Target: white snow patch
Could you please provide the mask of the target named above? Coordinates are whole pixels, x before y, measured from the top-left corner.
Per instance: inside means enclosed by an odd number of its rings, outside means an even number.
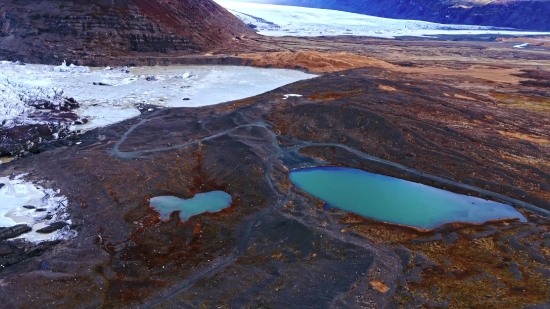
[[[62,61],[64,62],[59,66],[54,67],[53,70],[54,72],[73,73],[90,73],[90,69],[88,67],[82,66],[77,66],[73,64],[71,64],[68,66],[66,65],[66,61]]]
[[[130,118],[135,117],[141,115],[138,109],[132,106],[115,106],[108,104],[100,104],[93,106],[86,106],[81,109],[79,115],[84,118],[90,119],[90,121],[83,125],[75,126],[75,129],[85,130],[89,130],[94,128],[107,126],[111,124],[123,121]]]
[[[298,94],[285,94],[283,97],[284,100],[288,99],[290,97],[302,97],[302,95]]]
[[[185,79],[190,77],[190,73],[188,72],[184,72],[186,73],[174,75],[174,78],[179,79]]]
[[[344,35],[364,36],[388,38],[393,38],[397,36],[431,36],[447,34],[464,35],[490,34],[523,36],[528,35],[546,35],[550,32],[532,32],[516,31],[510,28],[500,28],[471,25],[456,25],[440,24],[422,21],[384,18],[333,10],[320,9],[292,6],[288,6],[254,3],[233,2],[220,0],[216,1],[247,24],[254,25],[259,34],[270,36],[321,36]]]
[[[45,189],[39,185],[23,180],[24,174],[21,174],[12,179],[5,177],[0,177],[0,184],[5,185],[0,188],[0,227],[9,227],[21,224],[26,224],[32,227],[33,230],[16,238],[23,238],[31,242],[39,242],[49,240],[65,239],[77,236],[77,232],[67,227],[55,232],[47,234],[36,233],[36,230],[47,226],[52,223],[60,221],[64,221],[71,225],[67,211],[67,198],[59,194],[60,192],[49,189]],[[36,208],[28,209],[22,206],[32,206]]]

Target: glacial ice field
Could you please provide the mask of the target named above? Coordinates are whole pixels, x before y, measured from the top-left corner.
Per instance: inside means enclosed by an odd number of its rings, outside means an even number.
[[[292,6],[237,2],[218,0],[216,1],[247,24],[255,26],[259,34],[270,36],[317,36],[348,35],[393,38],[401,36],[426,36],[449,35],[477,35],[481,34],[522,36],[527,35],[548,35],[550,32],[531,32],[519,31],[509,28],[500,28],[471,25],[459,25],[441,24],[422,21],[385,18],[340,11]]]
[[[31,242],[36,242],[47,241],[70,238],[76,236],[77,232],[70,229],[71,220],[66,212],[67,200],[60,192],[49,189],[45,189],[39,185],[24,180],[24,175],[20,175],[11,179],[7,177],[0,177],[0,227],[12,227],[18,225],[26,225],[33,229],[15,238],[22,238]],[[38,231],[54,223],[65,225],[57,230],[48,232]]]
[[[184,66],[113,68],[91,68],[66,65],[54,66],[29,64],[23,65],[5,61],[0,61],[0,125],[17,117],[22,118],[33,107],[26,104],[29,99],[44,98],[54,99],[61,94],[66,97],[73,97],[81,106],[75,112],[90,121],[86,124],[77,126],[81,131],[112,124],[139,115],[138,104],[149,104],[164,107],[196,107],[216,104],[257,95],[297,81],[312,78],[317,76],[293,70],[260,68],[233,66]]]

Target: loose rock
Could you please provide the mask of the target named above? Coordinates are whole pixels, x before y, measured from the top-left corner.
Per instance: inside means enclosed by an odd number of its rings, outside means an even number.
[[[25,224],[20,224],[22,225],[18,225],[11,227],[4,227],[0,228],[0,240],[4,240],[16,237],[28,232],[32,230],[33,229],[29,226]]]
[[[58,221],[58,222],[53,223],[46,227],[41,229],[37,230],[38,233],[47,234],[54,232],[61,229],[66,226],[69,225],[67,222],[62,221]]]

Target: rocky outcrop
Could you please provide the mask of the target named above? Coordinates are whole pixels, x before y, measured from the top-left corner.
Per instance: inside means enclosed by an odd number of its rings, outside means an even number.
[[[389,0],[385,1],[369,0],[272,0],[270,3],[339,10],[390,18],[414,19],[447,24],[470,24],[513,28],[546,31],[550,30],[550,1],[544,0],[520,0],[498,1],[489,0],[485,1],[455,0]]]
[[[28,242],[22,239],[13,239],[15,240],[0,241],[0,268],[4,268],[21,262],[33,257],[39,256],[60,242],[59,240],[53,241],[48,241],[37,243]],[[48,266],[47,262],[42,262],[39,267],[43,270]]]
[[[14,157],[24,156],[41,151],[43,145],[52,142],[61,142],[62,144],[71,143],[70,141],[62,142],[63,139],[72,136],[73,132],[68,128],[78,120],[78,115],[71,113],[63,113],[59,114],[54,114],[44,115],[44,123],[40,123],[14,126],[10,128],[4,128],[0,127],[0,156],[16,156]]]
[[[203,52],[215,47],[224,45],[245,34],[253,35],[252,30],[211,0],[118,0],[52,1],[48,0],[34,1],[7,0],[0,3],[0,59],[56,64],[66,59],[68,63],[92,65],[103,65],[113,59],[128,56],[145,55],[152,56],[160,54],[182,55]]]
[[[5,240],[7,239],[16,237],[28,232],[31,231],[31,227],[25,224],[22,224],[11,227],[0,227],[0,240]]]

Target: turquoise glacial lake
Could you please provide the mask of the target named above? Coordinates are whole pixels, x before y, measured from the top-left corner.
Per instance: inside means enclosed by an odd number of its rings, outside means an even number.
[[[218,212],[230,206],[232,202],[232,197],[228,193],[221,191],[214,191],[210,192],[197,194],[192,198],[188,199],[184,199],[172,196],[160,196],[151,198],[150,205],[156,209],[160,214],[162,220],[165,220],[169,218],[171,213],[175,211],[180,211],[180,216],[182,221],[186,221],[191,217],[195,215],[207,212],[212,212],[210,213]]]
[[[324,201],[328,206],[380,221],[425,229],[432,229],[446,223],[457,222],[481,223],[491,220],[517,218],[524,222],[526,218],[512,206],[469,196],[454,193],[425,185],[387,176],[371,173],[356,169],[339,167],[316,167],[296,170],[290,172],[290,179],[293,184],[302,190]]]

